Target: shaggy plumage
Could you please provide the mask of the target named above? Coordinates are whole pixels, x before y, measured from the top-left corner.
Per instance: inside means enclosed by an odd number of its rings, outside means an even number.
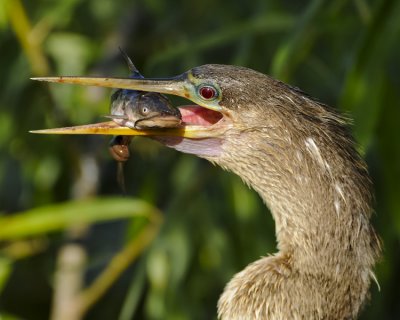
[[[222,93],[220,105],[230,110],[229,117],[233,124],[223,135],[222,153],[215,157],[206,157],[211,161],[240,176],[247,184],[258,192],[269,208],[276,223],[276,234],[279,252],[254,262],[238,274],[228,283],[218,303],[218,314],[221,319],[351,319],[356,317],[366,299],[371,280],[374,276],[372,269],[380,251],[379,241],[370,223],[372,194],[371,184],[365,164],[355,149],[354,142],[344,118],[331,108],[312,99],[296,88],[291,87],[262,74],[245,68],[215,65],[207,65],[193,69],[194,76],[218,83]]]

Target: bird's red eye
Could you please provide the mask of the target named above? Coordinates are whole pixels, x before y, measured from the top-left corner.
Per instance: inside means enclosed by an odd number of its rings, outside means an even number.
[[[217,92],[215,88],[211,86],[203,86],[199,88],[199,93],[202,98],[206,100],[210,100],[216,97],[217,96]]]

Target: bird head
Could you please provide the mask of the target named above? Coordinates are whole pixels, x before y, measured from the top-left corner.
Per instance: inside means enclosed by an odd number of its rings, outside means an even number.
[[[40,130],[32,132],[47,134],[93,134],[133,136],[137,135],[151,137],[182,152],[195,154],[227,167],[245,157],[251,158],[260,149],[264,154],[269,153],[268,146],[276,156],[281,149],[283,158],[287,147],[286,143],[299,140],[303,148],[306,137],[315,135],[311,130],[317,130],[325,125],[329,129],[329,123],[334,122],[340,126],[342,119],[333,113],[327,107],[312,100],[298,90],[261,73],[244,67],[224,65],[203,65],[192,69],[176,77],[160,79],[128,78],[53,77],[34,78],[34,80],[136,90],[176,95],[191,100],[191,104],[179,107],[183,125],[175,128],[151,128],[137,129],[121,126],[112,121],[81,126]]]
[[[221,139],[225,131],[229,129],[234,121],[231,111],[230,104],[225,103],[224,90],[229,89],[227,85],[232,86],[226,79],[226,66],[206,65],[195,68],[175,77],[162,79],[128,78],[101,78],[79,77],[56,77],[34,78],[34,80],[85,85],[90,85],[153,92],[176,95],[191,100],[192,104],[180,107],[183,125],[177,128],[148,128],[141,130],[125,127],[112,122],[106,122],[80,126],[32,131],[35,133],[52,134],[94,134],[117,135],[136,135],[154,137],[164,137],[166,143],[169,136],[177,145],[179,139],[203,140],[213,138]],[[203,153],[199,148],[198,152]]]

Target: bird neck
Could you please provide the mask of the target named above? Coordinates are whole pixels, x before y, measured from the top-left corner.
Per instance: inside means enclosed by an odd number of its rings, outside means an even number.
[[[371,239],[373,232],[369,222],[371,197],[369,178],[363,162],[358,156],[349,140],[337,150],[338,145],[333,146],[321,136],[310,136],[300,137],[285,136],[284,130],[274,134],[269,128],[241,133],[236,137],[228,139],[223,147],[228,151],[218,160],[218,164],[240,176],[247,184],[258,192],[269,208],[276,224],[276,233],[278,248],[281,254],[289,256],[294,267],[316,274],[321,273],[338,275],[347,270],[349,265],[354,269],[358,266],[367,273],[375,260],[376,239]],[[235,145],[228,145],[233,140]]]
[[[369,221],[371,196],[369,178],[364,164],[355,151],[348,137],[336,137],[337,145],[326,135],[287,135],[288,130],[283,129],[274,133],[274,128],[258,128],[254,130],[243,131],[226,139],[223,148],[230,152],[223,152],[218,159],[218,164],[240,176],[247,184],[258,192],[269,208],[276,224],[276,234],[279,252],[273,256],[265,257],[252,263],[239,273],[229,282],[219,300],[218,309],[219,319],[351,319],[356,317],[365,300],[371,280],[375,279],[372,268],[379,254],[379,242]]]

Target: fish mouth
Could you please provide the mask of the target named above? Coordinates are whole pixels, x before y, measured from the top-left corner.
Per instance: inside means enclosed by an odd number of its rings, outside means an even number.
[[[130,119],[128,115],[107,115],[103,117],[111,119],[120,126],[124,127],[128,127],[134,129],[139,129],[144,130],[142,129],[161,128],[174,128],[178,127],[182,125],[182,120],[180,114],[177,116],[169,114],[163,114],[159,115],[156,115],[140,119],[135,121]]]
[[[174,128],[178,127],[182,125],[182,119],[172,115],[162,115],[160,116],[154,116],[137,120],[134,124],[134,128],[141,130],[145,129],[154,128]]]

